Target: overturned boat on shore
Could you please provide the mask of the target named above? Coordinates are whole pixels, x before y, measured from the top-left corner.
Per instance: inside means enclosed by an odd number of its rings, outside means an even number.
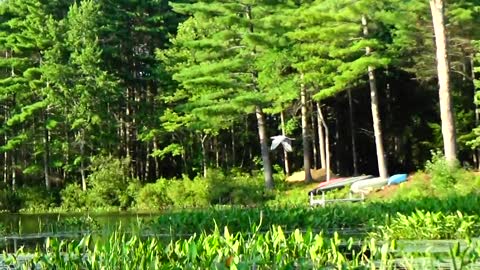
[[[318,194],[326,191],[345,187],[346,186],[362,180],[373,178],[373,176],[369,175],[365,175],[361,176],[343,178],[340,178],[332,179],[329,181],[325,181],[321,183],[314,189],[309,192],[309,196],[311,194]]]

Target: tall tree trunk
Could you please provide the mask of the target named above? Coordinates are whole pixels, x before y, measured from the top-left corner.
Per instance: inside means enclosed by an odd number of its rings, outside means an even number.
[[[315,117],[313,111],[314,113],[314,103],[312,102],[308,103],[312,106],[309,106],[310,110],[312,113],[310,114],[311,130],[311,136],[312,142],[311,142],[313,158],[313,168],[316,169],[318,168],[318,157],[317,144],[315,136],[315,133],[312,131],[315,130]]]
[[[119,114],[119,118],[120,124],[118,129],[118,133],[120,138],[120,143],[118,143],[118,153],[119,151],[121,157],[123,158],[128,156],[128,151],[129,153],[128,146],[128,133],[127,131],[128,127],[126,113],[126,109],[122,108]]]
[[[330,163],[330,155],[329,136],[329,131],[328,126],[323,115],[320,104],[321,103],[317,102],[317,114],[321,123],[321,124],[325,130],[325,165],[326,177],[326,181],[330,181],[331,176]]]
[[[343,126],[343,121],[341,113],[342,113],[343,109],[344,108],[339,106],[339,98],[337,95],[336,100],[334,107],[335,113],[335,131],[333,144],[335,148],[334,149],[334,154],[333,156],[335,157],[334,164],[334,170],[336,170],[338,174],[341,174],[342,172],[341,162],[343,154],[343,144],[340,140],[340,131]]]
[[[4,164],[3,169],[3,173],[4,183],[6,184],[8,183],[9,173],[9,165],[8,167],[9,159],[9,154],[8,156],[9,151],[7,150],[5,150],[3,154]],[[4,135],[3,137],[4,141],[4,145],[7,144],[9,139],[7,130],[4,130]],[[8,119],[8,111],[7,113],[8,108],[6,104],[4,107],[5,111],[4,110],[5,123]]]
[[[284,160],[284,166],[285,174],[287,177],[290,176],[290,172],[288,156],[288,152],[284,149],[283,148]],[[281,123],[281,127],[282,135],[285,136],[286,136],[285,119],[284,111],[282,110],[280,113]]]
[[[45,186],[48,191],[50,188],[49,170],[50,154],[50,146],[49,133],[47,125],[48,119],[48,106],[47,108],[44,112],[44,151],[43,158],[44,174]]]
[[[203,174],[203,178],[207,178],[207,158],[206,143],[207,135],[203,135],[201,136],[201,140],[202,158],[202,164]]]
[[[214,137],[214,142],[215,158],[215,162],[216,168],[219,168],[220,166],[220,150],[218,140],[218,135]]]
[[[134,157],[133,140],[132,113],[133,115],[132,106],[133,90],[129,87],[127,87],[126,91],[126,98],[125,117],[124,122],[125,120],[125,128],[126,146],[125,144],[126,150],[126,156],[130,159],[130,163],[129,174],[132,175],[134,170],[133,171],[134,165]]]
[[[480,109],[478,105],[475,101],[477,90],[475,86],[475,82],[476,78],[475,73],[475,67],[474,54],[470,55],[470,65],[472,82],[473,88],[473,92],[475,111],[474,110],[475,118],[475,127],[478,127],[480,123]],[[478,148],[474,149],[474,157],[476,161],[477,170],[480,170],[480,152]]]
[[[356,176],[358,175],[358,162],[356,144],[355,120],[354,119],[353,102],[351,92],[351,90],[347,90],[349,105],[349,121],[350,125],[351,143],[351,149],[353,168],[353,175]]]
[[[231,166],[235,166],[236,162],[236,152],[235,148],[236,144],[235,135],[234,127],[232,124],[231,131],[231,143],[232,151]]]
[[[68,119],[64,125],[64,130],[63,130],[65,138],[66,148],[64,154],[64,158],[65,164],[69,165],[70,161],[70,145],[69,126]],[[65,182],[68,177],[68,172],[66,168],[64,166],[63,171],[63,178],[62,180],[64,184]],[[64,110],[64,114],[67,115],[66,108]]]
[[[222,154],[221,154],[223,158],[222,159],[221,166],[224,168],[229,168],[230,157],[229,154],[228,145],[225,141],[220,148],[221,148]]]
[[[273,179],[273,175],[271,162],[269,154],[268,141],[267,131],[265,117],[264,113],[262,109],[259,105],[255,106],[256,111],[256,115],[258,127],[258,131],[261,148],[261,153],[263,162],[264,172],[265,187],[268,189],[273,189],[274,185]],[[252,22],[253,18],[252,13],[252,9],[251,5],[246,5],[246,17],[248,20],[248,28],[250,33],[254,33],[254,26]],[[258,71],[252,72],[252,76],[254,84],[254,89],[258,91],[257,87]],[[256,50],[254,47],[251,53],[254,55],[256,54]]]
[[[450,164],[454,164],[457,159],[456,155],[457,153],[455,125],[453,109],[450,86],[450,71],[447,48],[447,36],[444,19],[444,0],[430,0],[430,5],[435,36],[436,52],[439,90],[439,95],[441,118],[442,133],[444,146],[445,157]]]
[[[161,174],[160,169],[160,163],[159,158],[155,156],[154,159],[154,165],[155,167],[153,179],[157,179],[160,175]],[[155,151],[159,149],[158,144],[157,137],[153,138],[153,150]]]
[[[3,154],[3,180],[6,185],[8,182],[8,175],[9,177],[8,170],[8,160],[9,162],[8,155],[8,151],[5,151]],[[5,139],[9,139],[8,138],[5,132]]]
[[[376,150],[379,175],[381,178],[386,180],[388,177],[387,165],[384,151],[382,134],[380,117],[379,112],[378,93],[376,85],[376,81],[374,69],[371,65],[368,68],[368,73],[370,89],[371,105],[371,110],[372,114],[373,124],[375,139]],[[368,26],[366,16],[362,16],[363,33],[366,38],[368,35]],[[371,54],[371,48],[367,46],[366,49],[366,54],[369,55]]]
[[[10,166],[11,172],[11,184],[12,190],[15,190],[16,188],[16,152],[14,151],[13,150],[10,154],[11,164],[11,168]],[[16,104],[16,100],[15,96],[13,96],[12,103],[12,107]],[[11,74],[13,78],[15,75],[15,73],[13,65],[12,66]],[[14,55],[12,54],[11,54],[12,56]]]
[[[12,163],[11,167],[12,173],[11,180],[12,190],[16,190],[16,184],[17,176],[16,172],[17,168],[16,161],[16,154],[17,153],[13,152],[11,154],[11,159]]]
[[[310,170],[311,168],[311,159],[310,148],[309,133],[308,126],[307,105],[306,88],[303,82],[303,74],[301,74],[301,78],[302,82],[300,86],[301,96],[301,112],[302,130],[303,150],[303,154],[305,178],[304,182],[308,183],[312,181],[312,178]]]
[[[261,107],[257,105],[256,108],[256,115],[258,127],[259,141],[260,141],[262,158],[264,171],[264,175],[265,187],[268,189],[273,189],[274,185],[273,179],[273,175],[271,161],[269,156],[268,139],[266,127],[265,118],[263,111]]]
[[[318,130],[317,128],[318,133],[319,143],[320,159],[321,163],[321,168],[326,168],[326,164],[325,145],[325,138],[323,130],[322,118],[320,114],[319,113],[320,106],[321,106],[319,102],[316,102],[317,108],[317,122]]]
[[[152,160],[150,154],[152,151],[151,146],[152,148],[152,142],[150,141],[146,141],[148,142],[145,142],[146,147],[146,151],[144,153],[144,157],[143,157],[145,165],[145,170],[144,168],[145,174],[144,179],[148,181],[149,180],[153,179],[152,177],[151,179],[152,171]]]
[[[83,128],[80,132],[80,153],[81,157],[80,162],[80,170],[82,186],[82,190],[85,192],[87,189],[86,179],[85,170],[84,158],[85,156],[85,132]]]
[[[8,152],[6,149],[3,153],[3,180],[6,185],[8,182],[8,175],[9,177],[8,168],[8,161],[9,163],[8,156]],[[4,126],[8,119],[8,112],[9,108],[8,103],[8,99],[6,99],[2,107],[3,108]],[[8,132],[6,127],[3,134],[3,140],[4,140],[2,145],[6,145],[8,141]],[[8,50],[6,50],[5,53],[5,58],[7,59],[9,58],[8,54]],[[4,72],[8,73],[8,67],[6,67]]]

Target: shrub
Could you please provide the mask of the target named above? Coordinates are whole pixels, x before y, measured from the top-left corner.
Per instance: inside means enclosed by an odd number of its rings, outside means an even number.
[[[263,203],[264,199],[265,199],[264,194],[263,177],[251,176],[245,173],[240,173],[233,176],[233,184],[231,198],[233,204],[242,205],[252,205],[260,203]]]
[[[7,187],[3,187],[5,188],[0,189],[0,211],[4,211],[17,212],[21,207],[21,199],[18,194],[18,193],[13,191],[9,188]]]
[[[21,208],[25,210],[32,211],[44,211],[59,205],[60,199],[58,191],[53,189],[49,191],[42,186],[35,186],[33,187],[22,187],[17,189],[16,193],[20,202]]]
[[[87,183],[91,188],[88,194],[88,205],[94,207],[101,207],[116,206],[124,208],[134,199],[132,198],[126,197],[127,191],[129,184],[139,180],[132,179],[129,175],[129,166],[130,162],[128,158],[122,159],[117,159],[110,156],[106,157],[100,156],[92,159],[92,163],[90,167],[92,172],[87,179]]]
[[[461,179],[465,172],[459,165],[458,163],[453,164],[449,164],[441,152],[432,152],[432,157],[431,161],[427,161],[425,168],[426,172],[430,175],[431,179],[431,183],[432,187],[436,194],[440,195],[447,194],[453,191],[453,188],[457,182],[460,177]]]
[[[395,190],[393,194],[390,195],[388,199],[389,201],[402,200],[408,200],[421,199],[421,198],[434,196],[433,191],[430,180],[430,176],[423,172],[415,173],[407,183],[403,183],[399,185],[398,189]]]
[[[181,180],[175,180],[169,181],[166,189],[167,195],[176,207],[205,207],[209,206],[208,189],[208,182],[204,179],[200,177],[196,177],[195,179],[191,180],[186,177]]]
[[[230,194],[232,190],[232,183],[229,182],[223,172],[219,170],[209,170],[206,179],[203,179],[207,182],[208,192],[208,197],[209,203],[213,205],[216,204],[226,204],[230,202]]]
[[[208,187],[208,195],[210,204],[228,204],[247,205],[260,204],[265,201],[263,182],[260,178],[261,177],[237,171],[233,171],[226,175],[217,170],[211,170],[207,177]]]
[[[82,190],[79,184],[75,183],[71,183],[66,186],[60,193],[62,202],[61,207],[66,209],[75,210],[83,209],[88,206],[87,205],[87,193]]]
[[[166,188],[169,181],[164,179],[160,179],[155,183],[151,183],[147,184],[140,189],[136,198],[136,204],[138,208],[147,210],[159,210],[167,207],[172,205],[173,203],[167,195]]]
[[[124,194],[123,192],[120,197],[120,206],[123,208],[128,208],[133,207],[137,199],[139,193],[142,187],[140,181],[131,181],[128,185],[126,190]]]

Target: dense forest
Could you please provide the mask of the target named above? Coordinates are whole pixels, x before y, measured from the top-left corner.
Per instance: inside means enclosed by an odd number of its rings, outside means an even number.
[[[480,167],[480,134],[478,109],[480,81],[480,0],[385,0],[319,0],[315,1],[227,0],[172,1],[158,0],[0,0],[0,168],[5,188],[14,189],[24,186],[41,186],[46,189],[59,188],[75,182],[84,190],[95,183],[91,173],[107,163],[119,162],[127,164],[128,174],[145,185],[161,178],[207,176],[209,167],[220,170],[263,171],[266,188],[275,186],[271,175],[282,168],[286,174],[306,168],[326,168],[339,175],[368,173],[385,177],[396,172],[410,172],[421,169],[434,151],[441,150],[447,159],[473,169]],[[293,151],[288,153],[279,148],[270,151],[271,136],[283,134],[293,139]]]

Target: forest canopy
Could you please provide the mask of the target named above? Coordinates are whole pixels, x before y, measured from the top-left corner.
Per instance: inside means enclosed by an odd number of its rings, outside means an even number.
[[[372,174],[384,177],[390,173],[420,171],[436,150],[445,151],[445,157],[469,168],[478,168],[480,164],[479,92],[480,84],[480,0],[429,0],[319,0],[315,1],[227,0],[192,1],[136,0],[2,0],[0,6],[0,169],[5,187],[35,186],[47,189],[75,184],[85,191],[99,184],[99,169],[112,165],[144,185],[162,178],[207,176],[209,167],[224,171],[239,170],[245,172],[259,171],[264,174],[264,187],[274,188],[274,171],[291,172],[311,168],[327,167],[337,175]],[[285,154],[281,148],[270,150],[271,136],[282,135],[292,138],[293,152]]]

